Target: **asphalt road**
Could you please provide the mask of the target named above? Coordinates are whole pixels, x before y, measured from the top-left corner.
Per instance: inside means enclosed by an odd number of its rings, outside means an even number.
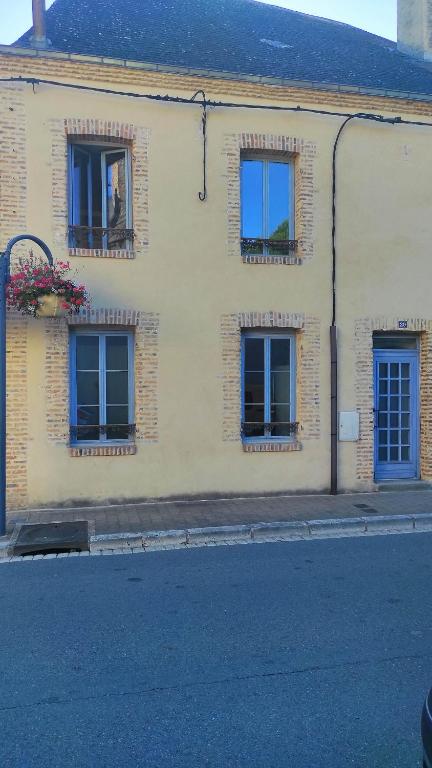
[[[128,765],[149,768],[335,768],[414,768],[420,765],[419,717],[426,689],[432,684],[432,534],[413,534],[363,538],[224,547],[5,564],[0,566],[0,765],[4,768],[121,768]]]

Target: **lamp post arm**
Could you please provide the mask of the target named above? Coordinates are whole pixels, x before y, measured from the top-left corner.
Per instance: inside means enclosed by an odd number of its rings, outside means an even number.
[[[10,258],[12,249],[17,242],[24,240],[30,240],[40,247],[44,253],[50,266],[52,266],[54,261],[51,251],[44,241],[36,236],[28,234],[23,234],[11,238],[7,244],[3,254],[6,273],[6,282],[8,281],[10,274]]]
[[[40,247],[46,257],[49,264],[53,266],[54,261],[51,251],[44,241],[34,235],[24,234],[11,238],[7,244],[5,249],[0,255],[0,537],[6,534],[6,411],[7,407],[6,390],[6,287],[10,279],[10,261],[12,249],[17,242],[24,240],[30,240]]]

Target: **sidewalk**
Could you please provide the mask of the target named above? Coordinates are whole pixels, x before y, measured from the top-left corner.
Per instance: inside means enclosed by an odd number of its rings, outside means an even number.
[[[12,533],[15,524],[72,520],[89,520],[94,522],[96,535],[123,533],[140,533],[148,531],[158,531],[260,523],[339,519],[346,518],[373,517],[377,515],[407,515],[432,513],[432,492],[422,491],[381,492],[366,494],[343,494],[335,497],[326,495],[316,496],[281,496],[222,499],[205,501],[182,501],[131,504],[51,510],[36,510],[13,512],[8,514],[8,532]]]

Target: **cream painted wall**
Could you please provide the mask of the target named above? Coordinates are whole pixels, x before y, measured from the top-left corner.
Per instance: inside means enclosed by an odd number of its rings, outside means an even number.
[[[34,506],[91,500],[286,491],[319,491],[329,488],[330,389],[328,330],[331,318],[331,153],[341,118],[260,111],[210,110],[208,128],[208,201],[202,204],[196,196],[203,182],[200,108],[140,101],[118,97],[89,94],[40,86],[34,95],[29,87],[25,91],[27,154],[27,229],[53,244],[54,232],[51,204],[51,136],[47,125],[51,118],[86,117],[134,123],[150,129],[149,154],[150,250],[134,261],[90,258],[70,259],[91,291],[94,306],[127,307],[160,314],[159,443],[139,445],[136,456],[70,458],[67,447],[47,441],[47,406],[44,392],[45,338],[41,321],[30,321],[28,406],[31,417],[28,456],[29,505]],[[432,130],[358,122],[347,127],[338,155],[338,299],[340,410],[356,409],[354,323],[358,317],[432,317],[430,296],[432,224],[431,205]],[[321,318],[320,404],[321,437],[304,441],[302,452],[244,454],[240,443],[222,441],[223,400],[220,319],[223,314],[257,310],[296,312]],[[314,174],[314,260],[301,266],[247,265],[227,254],[227,202],[224,134],[242,132],[267,133],[301,137],[317,144]],[[365,488],[355,475],[356,444],[340,444],[340,476],[343,489]],[[56,258],[67,258],[67,248],[54,250]],[[291,103],[304,103],[301,91]],[[210,80],[206,85],[208,97],[212,97]],[[332,109],[326,95],[324,108]]]

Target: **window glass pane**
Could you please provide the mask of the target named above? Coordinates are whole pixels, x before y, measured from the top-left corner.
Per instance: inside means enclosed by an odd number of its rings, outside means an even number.
[[[244,410],[245,414],[244,437],[264,437],[264,427],[259,425],[264,423],[264,404],[245,404]]]
[[[128,225],[127,216],[127,184],[126,177],[127,171],[126,154],[124,150],[106,153],[106,211],[107,225],[110,230],[121,229],[126,229]],[[124,234],[120,232],[110,231],[108,237],[108,248],[123,247],[125,239]]]
[[[264,339],[254,338],[245,338],[245,371],[264,371]]]
[[[271,341],[271,367],[272,371],[289,370],[290,362],[290,339],[277,339],[273,338]]]
[[[107,370],[128,370],[128,340],[127,336],[106,336],[106,366]]]
[[[410,451],[409,447],[405,447],[407,446],[401,448],[401,460],[404,461],[409,461],[410,459]]]
[[[241,163],[241,195],[242,237],[249,238],[263,238],[263,162],[258,160],[248,160],[244,159]]]
[[[78,406],[77,411],[77,423],[82,427],[85,425],[99,425],[99,406]],[[80,428],[76,430],[76,440],[87,440],[98,441],[100,437],[99,429],[97,429],[90,427]]]
[[[285,424],[278,424],[271,428],[271,434],[273,437],[278,436],[289,436],[291,433],[290,429],[286,422],[290,422],[290,403],[272,403],[271,410],[271,422],[285,422]]]
[[[77,370],[90,370],[97,371],[99,368],[99,337],[97,336],[78,335],[76,338],[76,364]]]
[[[388,449],[385,447],[381,448],[379,448],[378,455],[379,462],[380,461],[387,461],[388,453]]]
[[[401,334],[397,335],[387,334],[379,336],[374,334],[373,341],[373,347],[376,349],[417,349],[417,341],[416,337],[405,334]]]
[[[244,400],[246,404],[255,403],[264,403],[264,373],[256,372],[251,372],[245,371],[244,392]]]
[[[268,209],[269,235],[269,239],[280,240],[288,240],[292,237],[289,228],[289,163],[269,162],[268,167],[269,182],[268,199],[269,211]]]
[[[290,339],[271,339],[271,350],[270,354],[271,358],[271,406],[275,403],[290,403]],[[278,421],[283,419],[274,419]]]
[[[107,404],[128,404],[128,375],[127,371],[115,372],[110,371],[106,375],[106,400]]]
[[[80,405],[99,405],[99,371],[85,372],[77,371],[77,403]]]
[[[90,224],[88,216],[89,210],[89,200],[88,177],[90,162],[90,156],[88,152],[76,146],[72,149],[73,156],[72,183],[73,198],[71,202],[71,224],[86,226]]]
[[[128,406],[107,406],[106,425],[114,425],[116,426],[107,427],[106,435],[108,440],[125,440],[129,438],[128,421],[129,416],[128,414]]]
[[[397,447],[394,447],[390,448],[390,461],[399,461],[399,450]]]

